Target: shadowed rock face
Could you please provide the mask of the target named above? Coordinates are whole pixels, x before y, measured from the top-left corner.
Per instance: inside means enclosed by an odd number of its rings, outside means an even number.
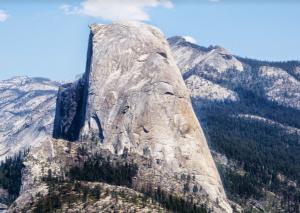
[[[100,142],[103,149],[109,150],[113,153],[119,155],[126,154],[138,156],[148,162],[146,166],[142,159],[139,163],[139,172],[136,183],[147,182],[161,186],[168,191],[184,195],[183,189],[185,184],[185,193],[193,194],[194,198],[205,199],[216,212],[232,212],[228,203],[216,168],[201,128],[193,111],[188,92],[177,66],[173,59],[169,46],[162,33],[154,27],[138,23],[117,23],[110,25],[91,25],[91,33],[90,46],[88,54],[87,70],[82,80],[84,88],[78,89],[78,84],[62,89],[58,98],[56,120],[59,130],[55,132],[54,137],[69,139],[69,129],[74,138],[82,141],[91,140]],[[198,192],[192,193],[194,185],[202,189]],[[78,124],[80,128],[71,128],[74,123]],[[187,176],[194,177],[186,183]],[[75,98],[82,92],[82,98]],[[69,99],[74,104],[67,103]]]
[[[56,114],[54,122],[53,137],[56,138],[63,138],[70,141],[74,141],[78,140],[80,130],[83,118],[82,119],[83,113],[83,109],[84,109],[83,105],[84,83],[80,80],[72,84],[68,84],[62,85],[59,89],[57,98],[56,103]]]

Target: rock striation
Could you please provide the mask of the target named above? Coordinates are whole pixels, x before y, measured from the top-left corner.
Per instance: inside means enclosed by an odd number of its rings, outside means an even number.
[[[134,156],[139,168],[135,183],[137,188],[146,183],[159,186],[170,192],[187,197],[193,197],[196,201],[208,203],[209,207],[215,212],[232,212],[231,208],[226,198],[220,178],[202,130],[193,111],[189,93],[182,78],[181,74],[173,58],[168,43],[158,28],[139,23],[131,22],[129,23],[116,23],[109,25],[102,25],[96,24],[91,26],[91,33],[88,53],[87,68],[83,78],[74,84],[61,87],[57,101],[57,106],[54,131],[54,137],[74,141],[97,141],[103,150],[108,150],[113,154]],[[200,190],[193,190],[195,187]]]
[[[32,146],[36,146],[48,136],[51,136],[53,128],[53,120],[55,113],[55,102],[58,88],[61,83],[42,78],[16,77],[9,79],[0,81],[0,116],[2,121],[0,125],[0,161],[4,160],[8,157],[19,153]]]

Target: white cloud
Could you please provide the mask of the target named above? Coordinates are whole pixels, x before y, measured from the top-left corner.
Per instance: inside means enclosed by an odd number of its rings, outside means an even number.
[[[197,40],[191,36],[183,36],[184,39],[188,42],[192,43],[197,44]]]
[[[79,13],[79,9],[78,7],[74,7],[70,5],[64,4],[65,5],[61,5],[59,8],[59,9],[64,11],[65,14],[69,15],[73,14],[77,14]]]
[[[128,20],[145,21],[150,19],[147,9],[160,6],[168,8],[172,8],[174,6],[170,0],[84,0],[79,6],[63,5],[59,8],[67,14],[76,14],[85,15],[89,16],[102,18],[106,20],[113,20],[111,21],[120,20]]]
[[[4,22],[9,18],[9,14],[5,11],[4,10],[0,10],[0,22]]]

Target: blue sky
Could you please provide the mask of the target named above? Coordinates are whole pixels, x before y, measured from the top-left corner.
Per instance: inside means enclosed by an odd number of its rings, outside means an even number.
[[[0,79],[5,79],[18,75],[39,76],[46,77],[56,80],[72,80],[77,75],[84,72],[88,36],[89,32],[88,25],[92,23],[108,23],[113,20],[126,19],[133,19],[152,24],[160,28],[167,37],[175,35],[190,36],[194,38],[198,44],[203,46],[218,45],[222,46],[234,54],[253,58],[271,60],[300,60],[300,4],[295,0],[251,0],[189,0],[185,1],[175,0],[171,1],[147,0],[72,0],[67,1],[51,0],[0,0]]]

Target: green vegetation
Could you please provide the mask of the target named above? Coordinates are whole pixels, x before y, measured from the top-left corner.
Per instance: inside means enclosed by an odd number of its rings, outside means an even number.
[[[111,199],[117,201],[121,199],[126,202],[133,204],[137,207],[143,207],[147,205],[157,205],[161,207],[173,211],[171,212],[186,213],[205,213],[210,212],[205,204],[200,205],[196,205],[191,202],[165,192],[159,188],[152,191],[142,191],[142,193],[127,192],[126,189],[116,189],[108,188],[100,184],[93,186],[89,185],[87,182],[75,181],[71,181],[55,179],[50,180],[46,177],[49,188],[48,194],[44,196],[39,194],[37,203],[33,206],[30,207],[34,213],[43,213],[62,212],[64,208],[76,208],[77,204],[82,202],[84,206],[90,205],[99,200],[104,199],[108,196],[111,196]],[[112,205],[118,205],[116,203]]]
[[[84,163],[82,167],[76,166],[71,169],[69,175],[71,180],[90,181],[94,181],[103,182],[115,185],[123,186],[132,187],[132,179],[137,175],[138,167],[134,163],[122,162],[117,162],[113,163],[108,159],[104,157],[99,153],[94,156],[88,158]],[[158,202],[163,207],[167,209],[171,210],[175,212],[190,213],[203,213],[208,212],[208,208],[204,204],[200,205],[196,205],[192,202],[167,193],[159,188],[154,189],[147,187],[141,191],[146,197],[148,199],[150,198]],[[82,154],[86,154],[82,146],[78,151]]]
[[[132,178],[136,175],[138,170],[137,166],[133,163],[123,162],[117,162],[113,166],[110,160],[104,157],[100,154],[96,154],[95,156],[90,157],[84,162],[83,166],[76,166],[70,169],[69,175],[72,180],[93,181],[104,182],[115,185],[131,187],[132,183]],[[81,152],[84,152],[81,150],[80,148]]]
[[[186,200],[180,197],[171,194],[166,192],[159,187],[155,189],[151,188],[151,186],[147,186],[147,187],[142,189],[141,192],[159,203],[165,208],[174,212],[183,213],[205,213],[210,212],[209,208],[205,204],[197,205],[192,201],[194,200]]]
[[[258,199],[262,197],[264,189],[274,192],[278,195],[282,196],[285,207],[296,212],[299,210],[300,198],[299,188],[288,186],[288,180],[300,182],[300,136],[294,132],[287,132],[279,126],[269,125],[265,123],[250,119],[246,120],[235,116],[239,114],[251,114],[260,116],[294,127],[300,128],[300,112],[294,109],[280,106],[259,97],[250,92],[239,89],[235,90],[240,94],[240,101],[237,103],[208,103],[202,104],[202,107],[196,109],[197,116],[200,118],[210,145],[212,149],[227,156],[227,158],[234,160],[247,173],[244,175],[239,175],[229,170],[221,171],[225,188],[231,199],[240,198],[246,200],[249,198],[254,198]],[[278,174],[285,176],[287,180],[278,180]]]
[[[69,207],[79,201],[85,202],[89,199],[94,200],[99,200],[101,195],[102,189],[100,185],[93,187],[87,186],[89,185],[84,185],[79,182],[71,182],[63,180],[55,179],[55,178],[50,180],[47,176],[48,194],[44,196],[40,194],[37,196],[38,200],[33,210],[34,213],[50,213],[55,212],[62,209],[63,205],[65,204]]]
[[[143,206],[151,204],[154,200],[156,205],[174,212],[187,213],[205,213],[209,211],[205,204],[195,205],[192,200],[186,200],[164,191],[159,187],[153,188],[148,186],[139,190],[141,194],[134,192],[127,193],[125,189],[120,188],[112,191],[107,188],[105,190],[102,185],[98,183],[95,183],[93,188],[89,182],[102,182],[132,188],[132,180],[137,174],[138,168],[134,163],[120,162],[114,162],[100,154],[96,154],[96,155],[88,157],[82,165],[71,168],[68,179],[64,179],[57,177],[53,177],[51,170],[48,171],[48,175],[42,179],[47,183],[49,190],[46,196],[38,195],[38,201],[32,209],[34,209],[34,213],[40,213],[61,212],[64,207],[77,205],[82,202],[84,206],[88,205],[109,195],[113,198],[118,199],[122,199],[137,206]],[[86,156],[86,150],[82,147],[77,151]]]
[[[7,190],[9,194],[8,203],[12,202],[16,199],[19,194],[20,189],[21,185],[21,172],[24,167],[23,162],[24,157],[28,152],[28,150],[27,150],[23,152],[20,152],[16,155],[12,157],[9,157],[4,161],[0,163],[0,187]]]

